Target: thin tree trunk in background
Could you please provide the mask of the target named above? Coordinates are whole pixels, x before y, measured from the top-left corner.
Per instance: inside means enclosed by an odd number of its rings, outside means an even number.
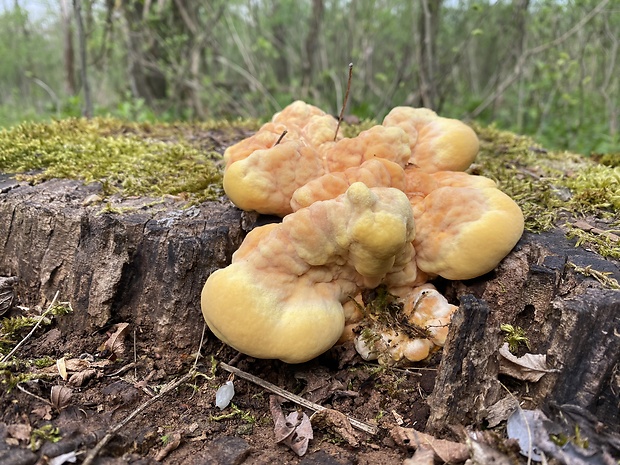
[[[83,116],[90,118],[93,116],[93,107],[87,73],[87,60],[86,39],[82,20],[81,5],[81,0],[73,0],[74,12],[76,19],[78,34],[78,39],[80,50],[81,72],[82,86],[84,97],[84,101]]]
[[[610,90],[613,86],[616,64],[620,42],[617,34],[612,31],[610,25],[608,17],[605,17],[605,32],[608,38],[611,42],[611,46],[608,50],[609,60],[604,72],[604,79],[601,92],[605,100],[608,116],[609,134],[613,140],[619,129],[619,123],[620,107],[615,99],[610,95]],[[615,86],[618,87],[617,80]]]
[[[527,32],[526,22],[529,5],[529,0],[514,0],[513,4],[514,14],[513,18],[515,31],[514,50],[514,62],[519,61],[526,48]],[[517,130],[521,131],[523,127],[525,110],[524,105],[525,91],[524,87],[523,70],[520,70],[518,79],[519,81],[517,110]]]
[[[65,74],[65,89],[67,94],[72,96],[76,94],[75,69],[75,56],[73,42],[73,29],[67,0],[60,0],[60,6],[63,31],[63,50]]]
[[[439,26],[439,14],[441,7],[441,0],[432,1],[422,0],[422,11],[419,18],[418,35],[419,44],[418,51],[419,55],[418,68],[420,83],[420,105],[427,108],[436,109],[439,102],[436,83],[437,57],[437,49],[436,45]]]
[[[312,13],[310,27],[305,43],[306,59],[302,65],[302,95],[307,97],[313,78],[315,59],[319,35],[323,18],[324,10],[324,5],[323,0],[313,0]]]
[[[274,70],[278,84],[286,87],[290,92],[290,78],[289,61],[285,53],[287,40],[286,29],[282,23],[278,22],[273,25],[272,31],[274,43],[277,51],[277,56],[274,65]],[[271,13],[272,17],[276,15],[278,8],[282,8],[278,2],[274,2],[272,6]]]

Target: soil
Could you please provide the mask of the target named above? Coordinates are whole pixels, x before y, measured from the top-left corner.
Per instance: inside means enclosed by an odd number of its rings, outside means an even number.
[[[206,331],[201,345],[202,319],[198,305],[199,286],[213,269],[223,266],[251,225],[273,220],[242,214],[225,200],[182,209],[183,199],[170,199],[153,207],[151,199],[117,199],[114,207],[130,213],[98,216],[94,212],[87,220],[72,213],[85,210],[84,200],[98,188],[53,180],[34,187],[3,179],[11,191],[22,190],[52,210],[31,214],[51,229],[58,228],[63,214],[63,248],[75,241],[76,258],[70,265],[65,255],[51,258],[45,253],[36,254],[37,244],[19,253],[40,257],[30,278],[24,270],[12,307],[2,318],[39,315],[47,309],[56,289],[78,295],[86,286],[90,300],[71,302],[73,313],[53,317],[29,336],[29,327],[16,332],[12,345],[23,338],[26,342],[17,350],[15,365],[2,367],[3,381],[0,390],[0,465],[49,463],[52,458],[74,453],[80,464],[109,433],[111,438],[91,462],[97,464],[145,464],[162,462],[172,464],[400,464],[412,454],[389,433],[397,426],[425,431],[432,413],[430,428],[444,436],[459,437],[445,428],[454,424],[483,428],[484,400],[500,393],[495,348],[489,350],[484,341],[501,342],[499,330],[473,318],[480,328],[468,328],[461,322],[457,334],[452,330],[446,357],[452,368],[440,365],[441,353],[408,370],[380,366],[363,361],[350,346],[339,346],[310,362],[294,366],[272,360],[258,360],[239,354]],[[439,283],[439,287],[455,305],[468,300],[462,297],[471,294],[488,301],[490,309],[476,301],[472,307],[485,308],[495,322],[519,323],[529,331],[533,346],[545,352],[570,347],[572,308],[556,300],[599,291],[596,281],[566,270],[573,246],[558,229],[555,235],[527,235],[496,272],[466,283]],[[231,375],[217,364],[224,362],[322,406],[378,427],[376,435],[356,431],[354,438],[333,426],[315,426],[307,453],[302,457],[275,439],[269,389]],[[617,341],[603,340],[614,353],[600,367],[605,376],[591,376],[601,380],[589,402],[595,403],[608,394],[606,412],[617,403],[618,369]],[[540,401],[533,408],[555,395],[557,375],[550,373],[540,387],[503,379],[516,395]],[[232,140],[218,132],[191,133],[199,146],[218,151],[246,134],[238,133]],[[581,250],[576,265],[600,269],[603,264],[611,277],[620,278],[619,264]],[[195,216],[209,219],[213,232],[207,265],[197,263],[196,250],[201,250],[197,232],[210,228],[193,221]],[[231,405],[221,409],[215,406],[217,390],[232,378],[235,390]],[[103,276],[86,279],[88,263],[104,261],[113,249],[116,258],[105,264]],[[590,321],[592,340],[602,337],[596,324],[606,324],[615,319],[611,311]],[[151,283],[159,280],[167,284],[176,276],[179,281],[161,296]],[[295,411],[313,412],[288,401],[281,404],[285,415]],[[135,288],[150,285],[152,301],[136,295]],[[553,309],[555,316],[553,338],[543,323]],[[507,445],[508,463],[526,463]],[[542,243],[551,237],[562,242],[562,251]],[[618,303],[618,294],[603,294],[611,309]],[[163,266],[147,276],[147,268],[157,259]],[[482,350],[467,352],[459,341],[465,341]],[[617,428],[618,414],[606,416],[612,428]],[[5,253],[6,263],[20,263],[19,254],[12,258]],[[465,381],[460,367],[473,366]],[[172,266],[168,262],[171,253],[180,260]],[[188,376],[176,387],[168,392],[169,385]],[[436,377],[444,383],[434,390]],[[476,362],[484,351],[485,364]],[[44,244],[48,248],[56,243],[50,239]],[[84,231],[94,240],[90,246]],[[180,251],[191,249],[187,258]]]
[[[266,463],[402,463],[408,454],[396,447],[387,432],[399,419],[403,426],[423,427],[429,412],[425,399],[433,389],[435,370],[431,367],[408,371],[386,369],[361,361],[350,347],[340,347],[307,364],[288,365],[278,361],[252,359],[238,354],[208,334],[197,367],[200,374],[162,397],[119,430],[95,463],[152,463],[170,438],[178,433],[182,443],[164,459],[169,464],[230,463],[261,464]],[[188,373],[194,361],[194,354],[176,354],[182,361],[182,369],[173,377],[167,376],[159,355],[153,351],[147,334],[140,334],[140,343],[133,358],[132,334],[128,334],[126,350],[121,358],[100,351],[108,336],[100,335],[81,341],[82,352],[73,355],[93,362],[110,361],[104,368],[97,368],[81,386],[72,387],[72,396],[61,409],[48,407],[52,386],[67,385],[57,374],[48,381],[27,382],[20,385],[27,393],[15,387],[1,396],[2,422],[10,428],[4,439],[10,438],[11,452],[31,446],[28,433],[22,438],[11,433],[18,424],[34,430],[50,425],[59,429],[58,442],[44,441],[40,450],[26,462],[4,455],[1,463],[35,463],[38,456],[56,457],[59,452],[77,451],[82,454],[93,447],[109,429],[125,419],[141,404],[156,395],[164,385]],[[272,416],[269,409],[269,391],[241,379],[234,379],[235,394],[231,406],[221,410],[215,406],[216,390],[231,377],[228,372],[218,369],[212,370],[212,360],[232,361],[236,367],[321,405],[384,428],[375,436],[359,433],[359,447],[350,446],[337,432],[327,429],[315,430],[305,461],[319,451],[326,453],[318,462],[305,462],[288,448],[275,442]],[[65,355],[53,349],[60,334],[53,328],[29,342],[20,352],[20,358],[34,359],[46,356],[56,358]],[[225,451],[214,449],[214,443],[231,438],[243,439]],[[284,403],[283,410],[287,413],[300,408],[291,403]],[[231,462],[225,458],[231,454],[239,457]],[[57,373],[56,364],[49,371]]]

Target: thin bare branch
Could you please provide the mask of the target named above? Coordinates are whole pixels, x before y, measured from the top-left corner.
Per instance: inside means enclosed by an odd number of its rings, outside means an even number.
[[[219,366],[225,370],[241,378],[252,382],[292,402],[317,412],[325,410],[327,408],[309,401],[301,397],[287,391],[262,379],[220,361]],[[371,435],[375,435],[378,431],[378,427],[358,420],[350,417],[347,417],[352,426]]]
[[[143,403],[124,419],[110,429],[106,435],[98,442],[94,448],[90,450],[85,459],[82,465],[91,465],[99,453],[115,435],[119,431],[135,418],[138,415],[167,394],[195,376],[196,372],[193,367],[186,375],[175,381],[166,385],[160,392],[160,393]]]
[[[345,95],[341,111],[339,115],[336,131],[335,132],[334,141],[336,141],[341,123],[343,119],[349,96],[351,87],[352,77],[353,63],[350,63],[348,67],[349,68],[347,86]]]
[[[3,363],[9,360],[9,359],[34,333],[43,321],[45,317],[53,308],[59,294],[58,290],[48,307],[46,311],[40,316],[38,321],[28,334],[14,347],[6,356],[2,358],[1,362]]]

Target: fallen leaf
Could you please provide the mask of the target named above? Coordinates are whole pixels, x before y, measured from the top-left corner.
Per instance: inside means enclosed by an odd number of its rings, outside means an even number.
[[[91,379],[96,377],[100,373],[94,369],[87,369],[82,371],[75,373],[70,377],[67,383],[70,386],[78,387],[82,386],[87,383]]]
[[[90,363],[88,361],[76,358],[70,359],[66,359],[62,358],[57,360],[56,364],[42,369],[38,372],[53,375],[58,374],[63,378],[63,372],[65,376],[72,372],[80,371],[86,369],[90,367]],[[110,363],[109,361],[106,362]]]
[[[512,465],[513,463],[511,459],[506,455],[500,452],[494,448],[488,445],[469,438],[467,442],[471,452],[471,459],[473,463],[480,464],[507,465]]]
[[[500,358],[500,365],[499,369],[500,373],[521,380],[533,382],[537,382],[547,373],[556,371],[548,368],[546,360],[546,355],[540,354],[527,354],[521,357],[516,357],[510,352],[508,343],[504,343],[499,350]]]
[[[332,431],[346,441],[350,445],[354,447],[358,447],[359,443],[358,439],[346,415],[336,410],[330,409],[326,409],[319,412],[314,413],[310,418],[311,423],[317,428],[326,428]]]
[[[7,432],[10,437],[18,440],[27,441],[30,439],[30,435],[32,430],[31,426],[27,424],[11,424],[7,426]]]
[[[434,457],[435,455],[432,449],[424,446],[419,447],[411,458],[407,459],[403,462],[403,465],[434,465]]]
[[[235,391],[233,381],[229,380],[217,389],[216,396],[215,405],[221,410],[225,409],[229,405],[235,394]]]
[[[65,453],[57,456],[53,458],[48,461],[48,465],[62,465],[67,462],[72,463],[76,463],[77,459],[77,455],[75,451],[70,451],[72,452]]]
[[[517,440],[519,444],[521,454],[535,461],[541,461],[542,457],[536,445],[538,441],[536,438],[540,433],[543,421],[548,421],[547,417],[539,410],[526,410],[519,408],[508,418],[506,430],[508,438]]]
[[[0,277],[0,315],[2,315],[11,309],[13,305],[15,295],[14,292],[13,287],[18,281],[18,277]]]
[[[86,360],[78,358],[73,358],[65,361],[65,365],[66,363],[66,368],[68,372],[77,372],[92,367],[92,363]]]
[[[64,356],[56,361],[56,365],[58,372],[62,379],[66,381],[68,376],[67,373],[66,362]]]
[[[606,446],[598,446],[590,441],[587,448],[583,448],[573,436],[576,431],[584,431],[578,423],[570,428],[550,419],[541,410],[526,410],[518,408],[507,421],[507,434],[509,438],[516,439],[519,443],[521,454],[535,461],[544,460],[543,453],[547,458],[552,457],[561,463],[565,463],[573,465],[604,465],[616,463],[607,450]],[[569,440],[561,448],[553,440],[554,437],[563,436]]]
[[[72,389],[65,386],[54,385],[51,389],[50,398],[52,406],[59,411],[68,406],[73,393]]]
[[[48,404],[44,404],[32,410],[31,413],[35,415],[44,420],[51,420],[52,416],[51,414],[52,412],[52,406]]]
[[[274,422],[274,430],[276,442],[285,444],[290,448],[299,456],[303,456],[306,452],[308,448],[309,442],[313,437],[313,432],[311,423],[309,418],[306,414],[295,411],[285,417],[281,407],[281,398],[277,396],[270,396],[270,409]]]
[[[177,449],[181,442],[181,435],[179,432],[175,432],[168,435],[168,439],[165,445],[159,452],[155,457],[155,461],[161,461],[171,452]]]
[[[398,426],[389,431],[392,437],[398,445],[411,449],[416,449],[420,447],[426,447],[433,450],[437,458],[449,463],[459,462],[463,462],[469,458],[469,450],[467,446],[463,444],[451,441],[439,439],[427,434],[418,431],[413,428],[405,428]]]
[[[124,339],[129,329],[129,323],[118,323],[115,327],[114,333],[110,335],[106,342],[98,349],[101,351],[107,351],[111,352],[115,356],[119,358],[124,354],[125,348]]]

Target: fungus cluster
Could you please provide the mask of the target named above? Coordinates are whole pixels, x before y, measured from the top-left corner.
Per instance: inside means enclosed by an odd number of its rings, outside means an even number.
[[[294,364],[314,358],[338,342],[352,338],[361,357],[392,363],[422,360],[445,343],[450,318],[455,309],[428,281],[437,276],[454,280],[474,278],[490,271],[511,251],[523,232],[523,216],[519,207],[488,178],[464,173],[478,152],[478,139],[473,130],[460,121],[441,117],[427,109],[395,107],[382,122],[352,138],[334,137],[338,121],[313,106],[298,100],[277,114],[254,135],[228,148],[225,154],[224,190],[238,208],[284,217],[281,223],[259,227],[250,232],[227,268],[215,271],[207,280],[200,299],[206,323],[217,337],[243,353],[260,358],[277,358]],[[392,323],[362,311],[362,292],[381,286],[395,300],[396,310]]]

